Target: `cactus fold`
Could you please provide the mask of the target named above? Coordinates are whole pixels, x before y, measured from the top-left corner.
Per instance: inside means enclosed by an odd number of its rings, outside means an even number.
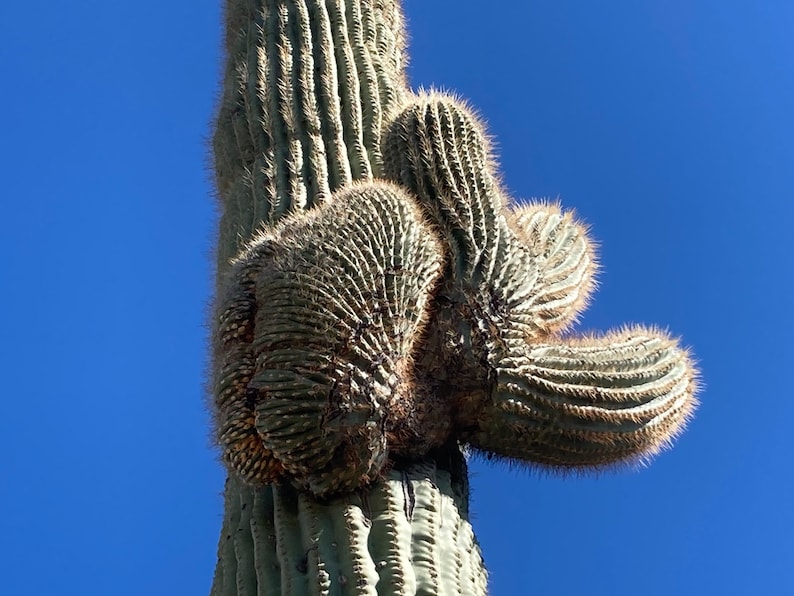
[[[297,594],[448,594],[454,596],[486,594],[486,573],[468,518],[468,483],[463,443],[487,454],[560,470],[589,469],[648,459],[678,435],[695,407],[696,373],[688,353],[664,332],[638,326],[603,334],[576,336],[567,333],[591,297],[596,269],[595,251],[586,228],[556,204],[513,205],[500,186],[484,126],[462,101],[436,93],[412,94],[405,84],[402,16],[396,0],[226,0],[226,70],[213,143],[221,208],[217,292],[213,330],[213,404],[217,439],[229,474],[225,494],[226,508],[212,595]]]

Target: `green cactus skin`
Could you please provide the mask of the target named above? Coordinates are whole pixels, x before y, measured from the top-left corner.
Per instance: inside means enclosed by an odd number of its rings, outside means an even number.
[[[383,124],[407,92],[404,74],[403,27],[399,6],[395,1],[293,0],[226,0],[226,70],[213,143],[217,188],[223,205],[218,256],[219,269],[236,256],[262,223],[273,224],[287,213],[327,202],[335,191],[354,180],[370,178],[380,174],[380,136]]]
[[[221,213],[214,340],[213,387],[216,433],[229,473],[225,494],[226,508],[212,592],[214,596],[277,594],[484,595],[487,575],[468,519],[468,482],[462,442],[487,454],[559,470],[590,469],[648,459],[677,436],[695,407],[696,373],[688,354],[663,332],[637,326],[598,336],[563,335],[588,302],[597,262],[585,228],[554,204],[511,205],[500,188],[483,127],[462,102],[435,93],[412,96],[405,83],[402,18],[397,0],[227,0],[227,65],[214,142]]]
[[[367,493],[360,492],[319,503],[307,494],[283,485],[259,488],[242,483],[232,475],[226,483],[226,509],[219,550],[221,564],[217,567],[212,593],[220,596],[245,595],[296,595],[323,594],[348,595],[465,595],[486,593],[486,576],[473,532],[466,519],[468,503],[465,464],[458,453],[453,472],[439,469],[432,459],[421,460],[404,469],[394,468]]]

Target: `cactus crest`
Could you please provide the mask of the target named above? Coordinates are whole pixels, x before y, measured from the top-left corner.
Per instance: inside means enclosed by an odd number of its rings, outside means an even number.
[[[428,301],[441,269],[440,249],[434,235],[424,225],[413,202],[401,188],[384,182],[355,184],[339,192],[326,206],[292,217],[258,235],[235,262],[220,309],[216,349],[219,434],[227,462],[244,478],[255,483],[274,481],[285,471],[297,486],[322,494],[354,489],[376,478],[387,462],[388,450],[421,454],[446,437],[434,439],[425,432],[428,421],[450,418],[416,380],[411,362],[426,321]]]

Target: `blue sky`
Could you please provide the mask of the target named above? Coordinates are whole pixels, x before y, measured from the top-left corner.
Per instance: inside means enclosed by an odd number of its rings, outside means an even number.
[[[451,2],[408,0],[412,84],[455,90],[480,111],[496,139],[504,181],[516,198],[558,197],[589,223],[600,246],[600,286],[580,328],[604,329],[632,322],[666,326],[693,348],[703,372],[702,406],[682,440],[645,470],[581,478],[559,478],[477,461],[472,464],[474,525],[482,545],[494,595],[794,594],[794,471],[791,435],[794,397],[784,381],[792,372],[794,213],[794,4],[786,0],[683,0],[535,1]],[[210,445],[203,389],[214,214],[207,142],[220,71],[220,9],[216,1],[111,3],[48,1],[0,4],[0,106],[4,217],[0,218],[0,357],[4,363],[3,413],[0,417],[0,574],[5,595],[204,595],[209,589],[221,516],[223,472]]]

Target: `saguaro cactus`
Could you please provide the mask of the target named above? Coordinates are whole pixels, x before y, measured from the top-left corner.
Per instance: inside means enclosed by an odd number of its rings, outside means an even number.
[[[483,127],[462,102],[439,94],[412,94],[405,85],[402,16],[395,0],[226,0],[226,72],[214,143],[221,212],[214,336],[213,393],[217,439],[229,472],[225,495],[226,509],[212,594],[485,594],[486,572],[468,519],[468,482],[462,446],[555,469],[587,469],[646,459],[675,438],[694,408],[695,374],[686,352],[662,332],[639,327],[588,337],[563,336],[589,298],[596,260],[585,229],[555,204],[512,205],[499,186]]]

